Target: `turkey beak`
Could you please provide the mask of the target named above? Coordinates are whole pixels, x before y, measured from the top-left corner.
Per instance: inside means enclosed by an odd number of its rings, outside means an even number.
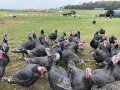
[[[38,72],[42,73],[47,72],[47,69],[44,67],[38,67],[37,70],[38,68]]]
[[[5,40],[8,40],[7,36],[9,36],[5,33],[4,32],[3,37]]]
[[[56,64],[58,64],[60,60],[60,54],[59,53],[55,53],[53,56],[53,62]]]
[[[48,48],[45,49],[45,50],[48,56],[51,56],[52,54],[50,49]]]
[[[49,37],[46,36],[45,39],[46,44],[49,40]]]
[[[92,69],[88,68],[86,70],[86,77],[87,79],[90,78],[91,74],[91,70]]]
[[[118,41],[117,40],[113,41],[115,42],[114,45],[118,45]]]
[[[104,46],[106,49],[107,45],[107,41],[104,42]]]
[[[117,62],[118,63],[117,55],[115,56],[114,57],[113,55],[112,60],[114,66]]]
[[[79,43],[78,46],[79,50],[83,51],[84,49],[83,48],[84,44],[83,43]]]

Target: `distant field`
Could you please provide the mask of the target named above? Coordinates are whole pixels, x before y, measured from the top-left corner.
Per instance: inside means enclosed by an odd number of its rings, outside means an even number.
[[[90,41],[93,37],[93,34],[98,30],[101,28],[105,29],[108,38],[112,35],[114,35],[120,39],[120,18],[115,18],[111,19],[107,18],[103,18],[95,17],[95,15],[97,15],[101,13],[103,13],[106,11],[90,10],[77,10],[77,14],[80,15],[80,20],[77,16],[76,18],[70,17],[63,17],[56,9],[56,11],[55,13],[47,14],[41,13],[43,14],[38,13],[34,13],[18,12],[7,12],[1,11],[0,14],[0,41],[2,41],[2,34],[4,33],[8,33],[9,37],[9,41],[8,41],[10,49],[10,51],[15,50],[17,46],[25,40],[27,39],[27,35],[30,31],[34,30],[38,37],[40,33],[40,28],[43,27],[46,35],[54,31],[55,28],[58,28],[58,32],[59,36],[60,36],[65,28],[67,31],[68,36],[71,30],[72,31],[76,31],[79,27],[81,30],[81,40],[85,41],[85,51],[81,52],[79,52],[79,56],[84,59],[89,59],[90,61],[88,64],[80,65],[77,66],[84,69],[87,67],[89,67],[93,69],[98,68],[95,66],[95,62],[93,58],[90,54],[89,51],[92,50],[89,45]],[[24,65],[27,64],[23,61],[18,60],[19,55],[9,53],[10,58],[10,62],[8,66],[6,68],[6,72],[4,76],[8,76],[13,74],[18,70]],[[12,85],[2,82],[0,82],[0,90],[28,90],[32,87],[28,88],[24,88],[16,85]],[[37,90],[50,90],[47,80],[39,79],[35,84],[35,85],[37,88]],[[95,25],[92,24],[93,19],[97,21],[97,24]],[[61,13],[72,11],[70,10],[65,10]],[[12,18],[12,15],[16,15],[17,16],[16,18]],[[61,65],[64,66],[62,61]]]

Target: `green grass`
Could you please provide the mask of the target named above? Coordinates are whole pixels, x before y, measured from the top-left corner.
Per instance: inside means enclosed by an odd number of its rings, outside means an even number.
[[[0,12],[0,35],[1,35],[4,33],[8,33],[9,37],[8,37],[9,39],[8,44],[9,42],[10,51],[15,50],[17,46],[25,40],[27,39],[27,36],[28,32],[32,31],[33,29],[36,33],[38,37],[40,33],[40,28],[43,27],[45,31],[45,34],[48,34],[54,31],[55,28],[58,28],[58,32],[59,36],[61,35],[65,28],[67,31],[67,35],[69,35],[71,30],[75,32],[79,27],[81,30],[81,40],[85,41],[85,51],[81,52],[78,53],[79,57],[85,59],[89,59],[90,61],[88,64],[80,65],[77,66],[83,69],[89,67],[93,69],[98,68],[95,66],[95,62],[93,58],[89,53],[90,49],[91,51],[92,49],[89,44],[91,39],[92,39],[95,32],[96,31],[101,28],[105,29],[108,39],[111,35],[115,35],[119,40],[120,36],[120,18],[115,18],[111,19],[107,18],[101,18],[97,17],[97,18],[90,16],[98,14],[103,13],[106,11],[90,10],[77,10],[77,13],[80,15],[85,15],[80,17],[82,18],[80,20],[77,16],[77,18],[69,17],[64,17],[60,14],[62,13],[54,13],[49,15],[43,14],[38,14],[34,16],[32,16],[32,13],[18,12]],[[12,75],[23,66],[27,63],[23,61],[18,60],[19,55],[9,53],[10,61],[9,65],[6,68],[6,72],[4,76],[7,76]],[[27,90],[30,88],[24,88],[17,85],[11,85],[4,82],[0,82],[0,90]],[[47,80],[39,79],[35,84],[35,85],[38,89],[36,90],[48,90],[50,89]],[[28,16],[17,15],[17,18],[13,18],[9,16],[4,16],[6,13],[6,15],[11,14],[16,14],[14,13],[21,14],[28,14]],[[95,25],[92,24],[93,19],[97,21],[97,24]],[[70,10],[65,10],[62,12],[68,12],[72,10]],[[2,41],[2,36],[0,37],[0,41]],[[64,66],[65,64],[64,65],[63,61],[61,65]]]

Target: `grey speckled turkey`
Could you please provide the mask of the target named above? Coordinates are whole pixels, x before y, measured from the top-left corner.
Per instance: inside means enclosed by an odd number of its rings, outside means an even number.
[[[8,45],[4,44],[2,44],[0,50],[0,77],[3,76],[5,72],[5,68],[9,62],[9,56],[7,55],[8,49],[9,48]]]
[[[97,86],[92,87],[92,89],[90,90],[119,90],[120,88],[119,89],[120,83],[120,81],[117,81],[107,84],[104,86],[100,88],[96,87]]]
[[[38,57],[42,56],[46,56],[47,54],[45,50],[46,47],[43,45],[39,45],[41,44],[37,45],[34,49],[30,50],[27,50],[27,53],[30,55]]]
[[[48,74],[48,78],[50,86],[52,89],[53,90],[73,90],[71,86],[70,78],[68,77],[68,73],[66,72],[64,68],[60,67],[59,65],[53,64]]]
[[[109,63],[105,68],[101,69],[97,69],[92,72],[92,75],[91,75],[96,86],[97,85],[99,87],[101,87],[105,85],[115,81],[114,72],[113,74],[114,66],[112,61],[110,62]]]
[[[46,48],[46,50],[47,56],[40,57],[28,58],[26,57],[24,58],[26,62],[33,64],[38,64],[38,65],[46,67],[47,70],[49,71],[54,59],[59,60],[60,59],[60,55],[58,53],[52,54],[52,51],[48,48]]]
[[[120,51],[120,47],[117,40],[115,40],[114,43],[113,48],[111,50],[111,56],[117,55]]]

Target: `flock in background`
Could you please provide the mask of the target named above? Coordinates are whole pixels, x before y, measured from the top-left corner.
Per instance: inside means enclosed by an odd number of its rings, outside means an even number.
[[[44,31],[42,28],[41,31],[39,38],[37,38],[35,32],[33,31],[28,33],[28,40],[24,41],[15,51],[12,51],[12,53],[21,53],[22,55],[21,60],[23,60],[28,64],[24,66],[21,69],[11,76],[7,77],[4,76],[1,81],[7,82],[11,84],[16,84],[22,86],[30,86],[34,84],[39,78],[39,77],[43,75],[46,80],[46,76],[48,76],[48,78],[49,84],[52,90],[119,90],[120,82],[120,46],[119,46],[117,38],[115,36],[111,36],[107,41],[106,33],[104,29],[101,29],[95,33],[93,38],[90,42],[90,45],[93,49],[94,50],[89,52],[93,55],[93,56],[96,62],[96,65],[100,67],[101,69],[90,70],[92,69],[87,67],[85,71],[81,69],[76,67],[76,65],[84,63],[89,63],[89,60],[85,60],[81,59],[77,54],[79,50],[81,54],[84,50],[84,42],[80,38],[80,29],[78,29],[76,33],[71,32],[71,33],[68,37],[65,31],[64,31],[62,36],[58,37],[57,33],[59,32],[56,28],[54,32],[48,35],[45,35]],[[5,72],[5,68],[9,62],[9,57],[7,54],[9,50],[9,46],[7,42],[8,40],[8,36],[5,32],[5,34],[3,34],[3,41],[0,45],[0,77],[2,77],[3,76]],[[67,69],[64,69],[61,65],[60,67],[60,62],[63,60],[67,65]]]

